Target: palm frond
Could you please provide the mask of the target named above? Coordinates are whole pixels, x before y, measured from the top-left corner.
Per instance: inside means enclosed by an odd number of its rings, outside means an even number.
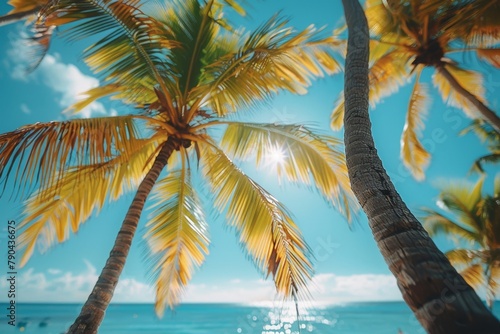
[[[237,159],[244,159],[254,155],[257,164],[261,164],[270,154],[274,150],[278,148],[282,151],[285,157],[282,163],[278,164],[278,177],[286,176],[289,181],[296,182],[316,187],[326,200],[334,205],[336,209],[350,221],[353,213],[358,207],[354,195],[351,193],[344,153],[340,151],[341,141],[331,136],[316,134],[303,125],[288,125],[230,122],[225,122],[227,128],[221,140],[221,144],[227,154]]]
[[[211,185],[215,198],[215,206],[222,212],[226,212],[228,224],[236,229],[241,241],[259,269],[268,274],[272,274],[277,291],[287,297],[304,297],[307,293],[307,283],[311,278],[313,270],[308,257],[309,249],[302,237],[298,228],[283,205],[234,165],[230,159],[218,148],[213,144],[203,143],[203,153],[204,173]]]
[[[313,77],[321,77],[324,73],[331,74],[338,72],[342,67],[333,56],[342,48],[343,42],[331,37],[319,39],[317,30],[311,26],[300,32],[295,32],[286,26],[287,20],[274,17],[244,39],[243,46],[235,52],[226,55],[205,67],[200,87],[192,93],[199,99],[206,102],[221,116],[240,109],[254,106],[255,101],[261,101],[280,90],[286,90],[293,93],[304,94]]]
[[[160,73],[166,61],[164,51],[175,46],[173,42],[164,37],[160,37],[161,25],[151,17],[144,14],[140,7],[142,3],[138,0],[115,1],[93,0],[77,1],[59,0],[47,17],[46,24],[58,25],[69,22],[78,21],[65,32],[68,38],[75,40],[104,33],[106,35],[83,52],[87,63],[95,72],[104,74],[106,80],[124,85],[133,85],[143,80],[152,80],[164,85],[164,79]]]
[[[433,82],[435,87],[437,87],[443,99],[447,104],[462,110],[471,118],[480,118],[475,107],[464,97],[453,89],[453,88],[446,78],[438,71],[436,71],[433,76]],[[482,102],[484,102],[484,96],[485,92],[483,84],[483,77],[480,73],[468,70],[461,69],[460,67],[450,64],[443,65],[458,82],[463,87],[478,98]]]
[[[465,249],[454,249],[445,253],[445,255],[453,266],[457,267],[457,268],[470,266],[475,264],[481,260],[480,252],[475,250]]]
[[[136,188],[153,162],[155,152],[162,139],[157,136],[151,139],[140,140],[128,151],[108,161],[102,163],[70,168],[62,177],[53,174],[56,179],[49,182],[50,186],[45,189],[41,189],[26,202],[23,215],[23,221],[18,225],[21,232],[19,238],[19,250],[25,249],[21,262],[21,267],[28,261],[34,250],[37,241],[41,242],[44,250],[48,248],[57,242],[61,243],[69,238],[70,232],[76,233],[81,225],[93,214],[98,212],[108,200],[116,200],[126,191]]]
[[[369,84],[370,90],[369,94],[370,104],[373,107],[383,98],[397,92],[399,88],[405,84],[410,75],[408,64],[408,55],[406,52],[396,49],[373,61],[369,71]]]
[[[457,236],[466,240],[470,242],[480,242],[480,236],[478,231],[471,229],[453,221],[440,213],[430,209],[425,208],[421,210],[425,213],[422,217],[423,225],[426,230],[431,236],[435,236],[442,233],[453,236]]]
[[[480,119],[474,119],[470,125],[463,129],[460,133],[461,136],[470,132],[474,132],[479,138],[483,142],[488,142],[493,147],[497,146],[500,150],[500,134],[493,129],[490,124]]]
[[[500,41],[500,25],[498,19],[500,15],[500,4],[498,1],[480,0],[475,1],[471,1],[468,8],[464,11],[466,16],[467,17],[457,17],[457,23],[458,35],[469,45],[481,47],[490,47],[498,45]]]
[[[475,172],[484,173],[484,170],[483,165],[486,164],[496,164],[500,163],[500,151],[498,151],[491,154],[486,155],[482,156],[475,160],[475,161],[472,168],[471,167],[471,171]]]
[[[45,188],[54,180],[63,176],[67,166],[76,165],[94,165],[106,162],[117,155],[132,151],[140,144],[138,131],[134,122],[134,116],[120,116],[86,119],[78,119],[61,122],[37,123],[25,126],[13,131],[0,135],[0,175],[5,181],[12,176],[14,177],[14,184],[23,189],[27,186]]]
[[[418,71],[417,76],[410,100],[408,111],[406,115],[406,120],[401,139],[401,157],[404,164],[411,172],[415,179],[422,181],[425,177],[424,169],[428,166],[430,159],[430,154],[424,147],[419,139],[425,126],[424,121],[429,101],[428,87],[419,81],[421,71]]]
[[[500,68],[500,49],[478,49],[477,51],[477,55],[482,59],[486,60],[489,64],[497,68]],[[500,36],[500,26],[499,28],[499,38]]]
[[[223,3],[231,8],[240,15],[243,16],[247,15],[246,14],[246,11],[242,5],[241,4],[248,2],[245,0],[223,0]]]
[[[48,0],[8,0],[10,1],[6,2],[14,8],[8,13],[15,13],[29,11],[33,9],[41,7],[45,5],[50,1]]]
[[[382,36],[385,38],[392,40],[398,40],[402,42],[406,42],[410,40],[401,31],[401,17],[398,17],[396,11],[391,11],[391,9],[386,2],[379,0],[367,0],[365,6],[365,14],[369,25],[370,33],[376,36]]]
[[[164,32],[165,37],[171,40],[175,40],[179,47],[170,50],[168,57],[172,64],[171,69],[175,74],[175,80],[178,91],[182,96],[184,103],[188,102],[187,96],[191,89],[198,85],[199,80],[204,64],[204,56],[206,53],[206,48],[217,42],[214,40],[220,29],[212,16],[214,14],[213,0],[203,5],[198,1],[194,0],[187,1],[174,1],[172,8],[167,8],[162,12],[153,14],[158,21],[169,27],[169,30]]]
[[[155,277],[156,293],[155,309],[158,316],[162,316],[166,305],[173,308],[180,300],[183,289],[188,283],[192,276],[193,271],[202,264],[209,251],[208,227],[197,195],[191,183],[190,170],[183,164],[181,169],[172,171],[155,185],[155,193],[152,199],[156,201],[152,217],[147,224],[147,231],[144,237],[147,241],[151,252],[152,262],[152,271]]]
[[[451,182],[444,186],[439,196],[440,202],[449,210],[459,217],[460,221],[478,232],[483,231],[485,227],[478,215],[478,206],[482,198],[482,188],[484,181],[484,177],[482,177],[474,184],[463,182]]]
[[[342,90],[337,99],[335,103],[335,105],[331,115],[331,126],[332,130],[340,130],[343,126],[343,121],[345,109],[344,98],[344,91]]]
[[[465,269],[459,272],[460,274],[465,280],[468,284],[476,288],[478,288],[484,285],[485,283],[484,270],[482,265],[480,264],[475,264],[465,268]]]

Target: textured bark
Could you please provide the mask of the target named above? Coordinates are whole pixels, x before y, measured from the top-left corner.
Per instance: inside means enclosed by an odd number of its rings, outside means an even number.
[[[489,123],[495,130],[496,132],[500,133],[500,117],[497,115],[483,103],[473,94],[460,85],[460,84],[447,69],[443,66],[437,66],[436,70],[445,77],[450,84],[456,92],[460,94],[475,106],[481,115],[483,119]]]
[[[349,34],[345,73],[345,113],[344,117],[346,156],[349,175],[353,191],[366,214],[376,242],[391,271],[395,277],[404,299],[424,328],[431,334],[500,333],[500,323],[488,310],[473,290],[457,272],[435,245],[422,226],[406,206],[395,189],[378,156],[371,133],[371,125],[368,113],[368,71],[369,37],[367,23],[361,6],[357,0],[343,0]]]
[[[104,317],[105,312],[111,300],[120,275],[123,269],[146,200],[161,172],[167,164],[167,162],[172,153],[178,146],[179,142],[174,139],[169,138],[158,154],[152,167],[139,186],[136,194],[131,204],[116,238],[115,243],[111,251],[108,259],[88,299],[83,306],[79,315],[67,333],[72,334],[91,334],[96,333]]]
[[[26,11],[9,14],[2,16],[0,16],[0,26],[1,26],[17,22],[25,19],[29,17],[30,16],[37,14],[38,12],[41,8],[37,7],[30,10]]]

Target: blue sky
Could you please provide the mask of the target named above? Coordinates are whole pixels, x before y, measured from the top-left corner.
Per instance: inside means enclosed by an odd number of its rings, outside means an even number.
[[[367,300],[401,300],[396,284],[374,242],[364,215],[350,227],[321,197],[308,189],[277,183],[275,175],[263,169],[257,170],[249,164],[242,164],[244,170],[290,208],[315,256],[316,275],[311,285],[311,291],[315,301],[328,303]],[[474,159],[487,151],[473,135],[458,137],[457,133],[470,123],[461,112],[445,105],[439,96],[434,96],[424,133],[424,146],[434,155],[425,182],[415,182],[399,160],[399,144],[411,85],[407,85],[392,97],[386,99],[371,112],[374,136],[379,154],[403,199],[412,210],[425,206],[434,207],[438,190],[434,187],[443,180],[465,178]],[[86,43],[67,44],[57,37],[48,54],[35,72],[26,77],[23,65],[29,55],[22,51],[20,35],[23,25],[0,26],[0,79],[3,104],[0,133],[8,132],[28,123],[67,119],[60,112],[73,102],[77,94],[97,85],[99,81],[86,67],[79,55]],[[25,267],[19,270],[18,301],[84,302],[102,268],[132,197],[131,193],[104,208],[100,214],[90,220],[67,242],[47,250],[44,254],[36,253]],[[257,302],[275,299],[275,293],[271,280],[265,281],[241,250],[234,232],[224,226],[224,219],[214,212],[208,201],[205,206],[209,218],[211,239],[210,254],[186,291],[184,301],[193,302]],[[253,112],[257,120],[309,123],[329,132],[330,113],[343,83],[342,73],[314,82],[306,96],[279,95],[267,108]],[[332,31],[342,19],[341,1],[317,0],[306,6],[299,0],[263,0],[254,3],[249,11],[250,17],[240,21],[248,27],[254,27],[279,11],[290,18],[292,26],[302,29],[312,23],[319,27],[327,25],[326,31]],[[148,268],[145,264],[146,246],[142,239],[142,229],[149,214],[147,210],[142,217],[140,227],[114,297],[114,302],[152,302],[154,298]],[[499,109],[500,76],[498,71],[481,64],[470,64],[484,72],[490,106],[495,110]],[[114,100],[93,103],[84,115],[94,117],[131,112]],[[3,221],[19,219],[22,202],[3,196],[0,200],[0,217]],[[444,251],[453,245],[444,238],[438,238],[437,243]],[[487,183],[492,183],[495,168],[490,168]],[[5,230],[2,230],[0,247],[5,247]],[[458,55],[469,64],[474,56]],[[6,13],[10,7],[1,3],[0,13]],[[6,283],[2,276],[7,270],[0,271],[0,286]],[[424,72],[424,79],[430,80],[430,73]],[[0,302],[7,297],[0,295]]]

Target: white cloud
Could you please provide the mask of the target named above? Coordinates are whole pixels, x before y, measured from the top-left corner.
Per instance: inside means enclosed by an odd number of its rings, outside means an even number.
[[[90,293],[98,278],[96,268],[89,262],[85,260],[86,270],[78,274],[71,272],[65,272],[59,269],[49,269],[45,272],[37,272],[32,268],[25,270],[16,277],[16,282],[17,292],[16,300],[20,302],[76,302],[80,303],[85,301]],[[152,289],[146,284],[130,278],[124,278],[119,281],[112,301],[117,302],[153,302],[154,296]],[[0,287],[3,291],[7,286],[6,275],[0,278]],[[3,300],[7,296],[1,295],[0,300]]]
[[[83,97],[82,93],[99,85],[99,81],[97,78],[83,74],[77,67],[72,64],[65,64],[60,58],[59,54],[47,54],[42,61],[36,70],[29,74],[26,72],[27,66],[32,60],[33,54],[29,51],[29,47],[26,42],[25,37],[21,33],[21,39],[11,40],[11,48],[7,50],[8,62],[11,69],[11,78],[27,82],[34,79],[40,80],[43,83],[57,94],[57,100],[60,106],[65,109]],[[80,116],[86,118],[100,114],[107,114],[104,106],[99,102],[93,102],[79,113]]]
[[[21,104],[20,108],[23,113],[26,114],[31,114],[31,110],[30,109],[27,105],[23,103],[24,104]]]
[[[311,290],[315,301],[330,303],[339,303],[357,301],[379,301],[402,300],[401,294],[397,286],[395,278],[391,275],[361,274],[357,275],[339,276],[332,274],[319,274],[314,277]]]
[[[18,300],[22,302],[44,302],[48,301],[61,302],[84,302],[90,293],[98,277],[97,269],[85,260],[86,270],[80,273],[67,272],[52,268],[44,272],[37,272],[31,268],[26,270],[17,277]],[[400,293],[396,285],[396,281],[392,275],[379,275],[369,274],[361,275],[339,276],[332,274],[320,274],[314,277],[310,291],[312,295],[312,302],[320,304],[332,304],[356,301],[373,301],[402,300]],[[276,294],[273,282],[269,280],[253,280],[234,279],[216,284],[189,284],[182,298],[182,302],[215,303],[250,303],[254,304],[271,303],[282,299]],[[154,289],[149,285],[137,279],[125,277],[120,280],[114,293],[113,302],[123,302],[154,303]],[[5,276],[0,278],[0,286],[5,288],[7,283]],[[0,299],[6,297],[2,295]]]
[[[60,94],[59,105],[64,108],[68,107],[81,98],[82,93],[99,85],[99,80],[93,77],[85,75],[75,66],[71,64],[65,64],[60,61],[58,55],[53,56],[49,54],[45,56],[39,67],[40,74],[44,83],[53,90]],[[106,114],[104,106],[98,102],[94,102],[81,111],[81,115],[86,118],[90,117],[93,114]]]
[[[49,274],[56,275],[61,273],[63,271],[59,269],[48,269],[47,271]]]

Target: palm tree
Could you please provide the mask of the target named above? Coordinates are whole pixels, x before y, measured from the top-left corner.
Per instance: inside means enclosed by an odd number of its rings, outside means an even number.
[[[461,274],[469,284],[477,288],[483,286],[487,287],[487,306],[492,309],[500,277],[500,173],[495,179],[493,196],[481,194],[485,177],[480,178],[475,184],[463,184],[455,182],[443,188],[439,196],[438,206],[447,212],[443,213],[427,208],[423,209],[425,213],[423,220],[424,226],[431,236],[443,233],[461,241],[457,247],[445,253],[452,264],[461,270]],[[455,219],[449,218],[446,213],[451,213]],[[464,246],[464,242],[468,242],[470,247]]]
[[[462,131],[461,134],[465,134],[472,131],[480,138],[482,142],[486,142],[488,145],[489,154],[483,156],[478,158],[474,163],[472,170],[477,172],[484,173],[483,164],[486,163],[500,163],[500,133],[492,129],[488,124],[481,120],[474,120],[472,124]]]
[[[93,19],[72,25],[65,33],[70,39],[100,34],[102,38],[84,51],[86,61],[94,71],[103,75],[106,85],[87,91],[87,99],[74,105],[75,112],[100,97],[110,95],[141,111],[134,115],[74,120],[29,125],[0,136],[0,179],[13,183],[20,195],[30,194],[36,186],[36,191],[27,202],[18,245],[25,250],[22,261],[24,265],[40,241],[46,247],[64,241],[109,200],[115,200],[128,190],[137,189],[105,266],[93,290],[69,333],[96,333],[123,268],[147,197],[155,186],[155,211],[145,234],[151,253],[152,267],[156,280],[156,311],[160,316],[167,305],[171,307],[177,303],[194,270],[204,261],[209,245],[207,226],[190,174],[199,171],[211,188],[215,205],[226,217],[246,251],[261,271],[273,277],[278,292],[286,297],[303,298],[307,292],[305,287],[312,274],[309,250],[289,212],[282,204],[241,170],[234,161],[252,157],[260,165],[273,150],[282,150],[286,157],[277,168],[278,174],[293,182],[313,185],[349,219],[356,205],[349,187],[344,155],[339,149],[341,141],[329,136],[315,133],[303,125],[247,123],[239,121],[234,114],[260,105],[280,90],[303,94],[314,77],[337,72],[340,68],[334,57],[336,46],[332,38],[321,38],[312,27],[296,32],[287,26],[287,21],[275,16],[251,33],[225,28],[229,25],[222,20],[222,2],[212,0],[203,5],[194,0],[150,7],[151,15],[146,14],[138,1],[105,2],[60,0],[50,10],[58,12],[58,20],[69,22],[80,18],[82,12]],[[214,127],[224,129],[223,136],[213,136]]]
[[[436,246],[418,221],[403,202],[387,174],[377,153],[371,133],[371,126],[368,113],[369,101],[369,36],[368,25],[362,7],[358,1],[343,0],[349,36],[345,69],[345,92],[344,135],[347,163],[352,189],[367,216],[373,235],[381,252],[396,280],[404,299],[424,328],[430,333],[500,333],[500,322],[491,314],[472,289],[457,272]]]
[[[398,0],[366,0],[366,13],[372,37],[370,43],[371,50],[369,79],[370,83],[370,103],[373,108],[381,99],[398,91],[399,87],[410,81],[414,82],[406,116],[406,120],[401,139],[401,157],[404,164],[418,181],[425,178],[424,171],[430,161],[430,154],[421,143],[420,138],[425,125],[425,116],[430,102],[428,85],[420,80],[423,68],[430,68],[434,70],[433,83],[444,100],[452,106],[463,110],[468,117],[483,119],[500,133],[500,117],[486,106],[482,74],[474,71],[465,69],[455,61],[447,57],[454,52],[474,52],[487,63],[499,68],[500,49],[496,47],[500,41],[500,1],[444,1]],[[343,98],[341,94],[332,114],[332,129],[338,129],[342,126],[343,110]]]

